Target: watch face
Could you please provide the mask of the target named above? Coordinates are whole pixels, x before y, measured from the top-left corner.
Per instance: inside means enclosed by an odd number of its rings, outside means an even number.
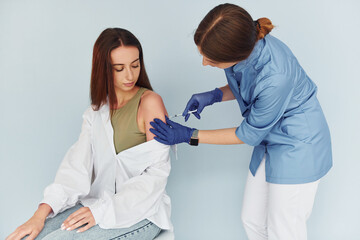
[[[199,142],[198,138],[191,138],[190,141],[190,145],[194,146],[198,146],[198,142]]]

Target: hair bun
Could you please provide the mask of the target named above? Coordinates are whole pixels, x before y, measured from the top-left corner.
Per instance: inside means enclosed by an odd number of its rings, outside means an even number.
[[[271,32],[274,27],[270,19],[266,18],[259,18],[258,20],[254,21],[255,26],[256,24],[257,33],[258,31],[257,39],[263,39],[267,34]]]

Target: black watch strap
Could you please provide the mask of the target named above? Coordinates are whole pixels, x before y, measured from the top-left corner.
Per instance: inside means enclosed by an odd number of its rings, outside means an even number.
[[[191,137],[190,140],[189,144],[192,146],[198,146],[199,142],[198,135],[199,130],[195,129],[193,132]]]

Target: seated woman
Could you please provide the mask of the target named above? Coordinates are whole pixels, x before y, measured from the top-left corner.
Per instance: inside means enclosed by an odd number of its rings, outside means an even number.
[[[137,38],[127,30],[118,28],[109,28],[102,32],[95,43],[93,51],[91,82],[91,106],[84,113],[81,133],[79,139],[70,149],[63,160],[57,173],[54,183],[45,189],[44,197],[34,215],[25,223],[8,236],[8,240],[27,238],[25,239],[115,239],[124,237],[128,240],[139,239],[154,239],[162,229],[172,229],[170,218],[170,199],[166,194],[165,189],[170,170],[169,147],[153,140],[154,135],[149,131],[149,122],[156,118],[164,119],[166,110],[160,96],[153,92],[144,65],[142,48]]]

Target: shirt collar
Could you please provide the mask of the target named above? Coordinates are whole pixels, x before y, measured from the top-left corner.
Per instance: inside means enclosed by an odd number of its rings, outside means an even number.
[[[265,40],[263,39],[259,40],[258,40],[255,45],[254,48],[248,58],[245,59],[236,64],[235,65],[228,68],[225,70],[232,72],[238,72],[247,67],[249,64],[254,65],[259,58],[261,53],[263,49],[265,44]]]

